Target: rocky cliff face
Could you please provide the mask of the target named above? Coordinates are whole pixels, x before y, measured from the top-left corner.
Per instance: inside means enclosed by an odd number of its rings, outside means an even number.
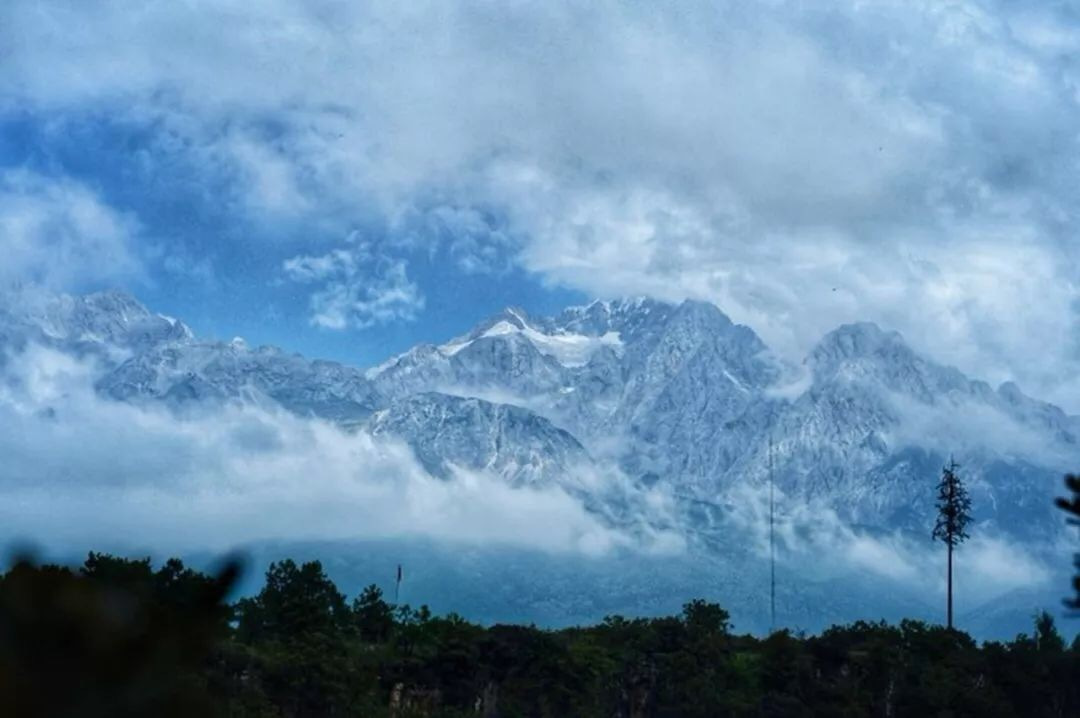
[[[408,396],[392,402],[388,407],[375,413],[366,427],[375,436],[387,434],[402,438],[411,446],[422,464],[433,476],[448,477],[455,466],[471,469],[491,471],[512,485],[539,484],[570,476],[592,460],[584,448],[573,436],[537,414],[515,406],[435,393],[422,393]]]

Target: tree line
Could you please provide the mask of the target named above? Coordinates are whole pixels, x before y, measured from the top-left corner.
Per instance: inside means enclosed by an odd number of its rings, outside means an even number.
[[[80,569],[18,562],[0,578],[0,716],[207,716],[296,718],[313,716],[551,716],[657,717],[698,716],[1080,716],[1080,639],[1067,646],[1047,613],[1036,616],[1032,631],[1010,641],[978,643],[962,632],[913,620],[898,624],[855,622],[809,636],[780,631],[763,638],[735,633],[722,606],[699,600],[687,603],[680,615],[655,618],[609,617],[597,625],[556,630],[516,625],[479,626],[456,615],[435,616],[425,607],[393,606],[373,584],[348,601],[316,562],[298,564],[287,559],[270,565],[260,592],[230,604],[223,599],[236,577],[235,566],[210,576],[172,559],[156,569],[150,562],[92,553]]]

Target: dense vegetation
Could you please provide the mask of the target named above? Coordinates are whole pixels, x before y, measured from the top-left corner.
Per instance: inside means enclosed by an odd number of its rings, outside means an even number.
[[[425,608],[391,607],[373,585],[349,603],[315,562],[298,565],[288,560],[270,565],[261,593],[228,606],[223,599],[237,572],[231,566],[216,577],[192,571],[173,559],[155,570],[150,562],[92,554],[80,570],[19,562],[0,579],[0,715],[37,716],[907,716],[1080,716],[1080,640],[1068,648],[1048,615],[1037,616],[1032,634],[980,645],[961,632],[908,620],[897,626],[859,622],[807,637],[778,632],[764,639],[733,634],[726,612],[719,605],[693,600],[679,616],[647,619],[612,617],[595,626],[552,631],[513,625],[478,626],[454,615],[435,617]]]

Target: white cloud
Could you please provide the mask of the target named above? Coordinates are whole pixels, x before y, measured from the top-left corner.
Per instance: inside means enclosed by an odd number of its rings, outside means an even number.
[[[443,541],[601,555],[619,547],[649,549],[654,537],[661,550],[673,550],[668,536],[633,536],[605,525],[559,488],[516,489],[484,473],[459,472],[452,481],[437,480],[425,473],[404,444],[346,432],[328,423],[250,407],[226,407],[180,418],[161,407],[139,407],[101,399],[91,390],[97,367],[33,346],[25,353],[8,358],[0,388],[0,455],[0,538],[5,542],[29,540],[59,552],[105,546],[133,550],[149,547],[162,551],[221,550],[264,539],[295,540],[426,536]]]
[[[994,381],[1014,377],[1030,392],[1079,408],[1076,331],[1078,246],[1075,201],[1080,86],[1073,13],[1067,6],[1025,6],[988,0],[806,4],[789,2],[686,3],[676,7],[613,2],[482,5],[433,2],[348,5],[219,2],[157,5],[133,13],[126,2],[35,4],[16,0],[3,9],[5,67],[0,92],[10,103],[58,113],[103,105],[133,121],[164,127],[235,170],[247,210],[264,217],[293,216],[320,222],[355,211],[374,212],[402,231],[385,242],[447,241],[457,233],[456,260],[470,272],[500,266],[505,256],[548,280],[599,295],[638,294],[711,299],[793,356],[839,322],[868,319],[899,329],[917,348]],[[322,322],[339,326],[382,310],[341,286],[323,298]]]
[[[315,208],[315,201],[306,195],[297,176],[299,172],[292,158],[283,154],[271,145],[240,133],[224,136],[219,142],[221,148],[240,171],[240,181],[247,189],[243,194],[250,212],[261,216],[264,221],[301,215]]]
[[[775,516],[778,563],[798,576],[821,579],[859,575],[878,581],[893,581],[897,589],[926,596],[944,596],[945,552],[943,546],[930,540],[897,531],[874,531],[851,526],[840,518],[835,509],[818,501],[790,500],[777,491]],[[1025,545],[984,527],[972,531],[972,537],[958,549],[956,565],[957,581],[963,588],[959,600],[963,610],[990,603],[996,598],[1018,589],[1033,590],[1044,588],[1053,574],[1047,566],[1047,555],[1056,560],[1061,550],[1058,546]],[[768,490],[762,487],[743,486],[732,498],[730,519],[761,556],[768,556]]]
[[[391,258],[374,250],[369,243],[358,240],[355,235],[351,235],[343,246],[321,255],[299,255],[285,261],[283,268],[286,276],[293,281],[317,286],[310,298],[311,321],[314,325],[333,330],[340,330],[350,327],[363,328],[382,323],[413,320],[424,307],[425,300],[417,285],[407,277],[405,260]]]
[[[1033,413],[1025,424],[1006,413],[978,401],[968,401],[964,396],[943,398],[937,405],[928,405],[897,394],[887,396],[888,404],[900,420],[884,439],[895,448],[920,447],[946,457],[951,454],[999,457],[1009,461],[1051,468],[1065,473],[1071,471],[1077,455],[1069,444],[1057,440],[1053,432],[1047,432],[1046,417]]]
[[[974,584],[967,587],[969,593],[976,595],[987,587],[1031,588],[1046,584],[1052,574],[1043,563],[1022,547],[996,536],[976,535],[960,547],[958,555],[962,579],[974,579]]]
[[[22,170],[7,170],[0,173],[0,282],[30,282],[54,288],[77,289],[98,282],[137,278],[143,273],[135,241],[138,231],[137,222],[106,205],[86,186],[64,178],[52,178]]]

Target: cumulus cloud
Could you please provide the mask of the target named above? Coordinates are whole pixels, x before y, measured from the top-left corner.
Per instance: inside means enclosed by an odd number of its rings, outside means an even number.
[[[994,381],[1016,378],[1031,392],[1077,408],[1077,250],[1075,202],[1080,37],[1068,5],[1022,5],[986,0],[805,4],[780,0],[659,6],[618,2],[491,5],[434,2],[337,5],[221,2],[158,5],[133,13],[126,3],[6,3],[1,31],[6,53],[0,92],[10,103],[59,114],[102,106],[148,128],[167,128],[184,142],[234,167],[246,208],[259,215],[287,214],[319,221],[363,210],[389,228],[381,243],[453,242],[460,266],[470,272],[514,262],[550,281],[598,295],[634,294],[711,299],[793,357],[839,322],[868,319],[899,329],[921,350]],[[353,295],[343,290],[326,297],[328,323],[347,323]]]
[[[0,173],[0,283],[29,282],[53,288],[80,288],[96,282],[117,281],[139,277],[143,271],[136,243],[139,228],[135,220],[110,208],[88,187],[66,178],[51,178],[23,170],[7,170]]]
[[[359,240],[354,233],[343,246],[321,255],[298,255],[285,261],[283,267],[286,277],[293,281],[315,286],[310,302],[312,324],[328,329],[339,330],[350,327],[363,328],[382,323],[413,320],[424,307],[425,300],[417,285],[408,279],[405,261],[375,251],[370,243]]]
[[[47,349],[33,347],[8,359],[0,386],[0,455],[0,524],[5,542],[28,540],[58,551],[84,550],[88,547],[164,551],[221,550],[264,539],[291,540],[428,536],[443,541],[601,555],[619,548],[650,549],[643,537],[609,527],[559,488],[516,489],[484,473],[459,471],[452,480],[438,480],[426,474],[404,444],[345,432],[331,424],[249,406],[221,407],[181,418],[161,406],[139,407],[102,399],[91,389],[97,367]]]

